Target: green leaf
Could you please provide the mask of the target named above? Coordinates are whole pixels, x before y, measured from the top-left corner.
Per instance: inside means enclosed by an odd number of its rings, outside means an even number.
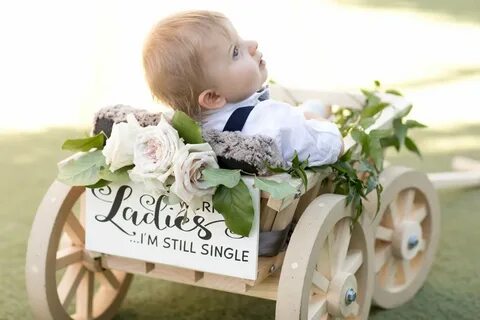
[[[290,170],[280,167],[273,167],[267,166],[269,170],[270,171],[274,173],[285,173],[289,171]]]
[[[399,151],[400,147],[400,144],[398,138],[395,136],[391,136],[389,137],[381,138],[380,140],[382,148],[385,149],[388,147],[393,146],[394,146],[397,151]]]
[[[398,138],[400,146],[404,145],[405,138],[407,133],[407,126],[403,124],[400,118],[398,118],[393,121],[393,125],[395,136]]]
[[[378,183],[375,176],[372,175],[368,177],[367,182],[367,188],[365,192],[365,194],[369,194],[372,190],[376,188]]]
[[[391,94],[399,96],[403,96],[400,92],[394,89],[387,89],[385,92],[389,94]]]
[[[215,209],[225,218],[225,222],[228,228],[235,233],[244,236],[248,236],[252,227],[254,212],[252,200],[248,188],[241,179],[236,186],[232,188],[228,188],[222,185],[217,188],[213,198],[213,204]]]
[[[370,142],[370,150],[369,155],[373,160],[377,169],[382,171],[383,165],[383,161],[384,157],[383,150],[381,146],[380,141],[377,139],[372,139]]]
[[[180,137],[183,138],[186,143],[193,144],[200,144],[204,142],[199,124],[182,111],[175,111],[172,121],[172,126],[177,130]]]
[[[374,138],[382,138],[390,136],[392,134],[392,130],[390,129],[378,129],[370,131],[369,135]]]
[[[87,186],[95,184],[100,180],[99,173],[102,168],[106,167],[105,160],[101,150],[96,150],[96,151],[85,153],[76,158],[72,158],[59,164],[59,173],[57,177],[58,180],[72,186]]]
[[[271,180],[255,177],[255,187],[261,190],[268,192],[272,198],[277,199],[282,199],[296,194],[297,190],[287,182],[279,182]]]
[[[383,102],[378,101],[377,103],[368,104],[367,107],[364,108],[361,113],[361,117],[364,118],[368,117],[372,117],[376,115],[382,111],[388,106],[389,106],[389,103]]]
[[[214,168],[206,167],[202,172],[202,179],[211,187],[221,185],[223,185],[229,188],[232,188],[238,184],[240,179],[241,173],[240,175],[240,170],[233,170]]]
[[[415,153],[420,157],[422,157],[420,151],[417,146],[411,138],[407,137],[405,139],[405,145],[407,149]]]
[[[405,124],[407,127],[408,128],[426,128],[427,126],[417,121],[413,120],[407,120]]]
[[[364,118],[360,120],[359,125],[364,129],[368,128],[369,127],[375,123],[375,119],[373,118]]]
[[[374,83],[375,87],[379,88],[381,85],[379,81],[377,80],[375,80]]]
[[[128,170],[121,170],[124,168],[121,168],[113,172],[108,168],[102,168],[99,172],[99,178],[106,181],[111,182],[121,183],[128,182],[129,180]],[[126,166],[129,167],[133,167],[131,166]]]
[[[395,117],[395,119],[403,118],[404,117],[409,114],[413,106],[411,105],[410,105],[407,107],[402,111],[398,113]]]
[[[92,185],[87,185],[86,188],[92,188],[90,189],[100,188],[108,185],[112,182],[110,181],[109,181],[101,179],[102,180],[100,180],[96,183]]]
[[[69,139],[64,142],[61,149],[66,150],[86,152],[94,148],[99,149],[97,150],[102,150],[104,146],[106,137],[103,131],[98,134],[94,136],[86,138],[78,139]]]

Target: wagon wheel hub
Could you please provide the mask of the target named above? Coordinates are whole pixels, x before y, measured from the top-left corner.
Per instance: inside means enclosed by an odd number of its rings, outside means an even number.
[[[352,273],[340,272],[335,275],[330,284],[327,294],[327,309],[329,314],[338,317],[346,317],[359,315],[359,306],[357,302],[356,304],[358,286],[356,278]]]
[[[401,259],[410,260],[414,258],[418,253],[420,249],[420,242],[423,237],[422,229],[420,224],[416,221],[404,220],[395,230],[393,235],[392,244],[393,253],[396,257]]]

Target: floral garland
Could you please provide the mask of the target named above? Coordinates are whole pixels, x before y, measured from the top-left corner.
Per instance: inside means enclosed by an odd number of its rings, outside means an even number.
[[[211,201],[216,211],[223,215],[227,227],[234,233],[248,237],[252,226],[254,214],[253,203],[248,188],[241,178],[241,170],[220,169],[215,154],[210,145],[203,140],[200,126],[183,112],[176,110],[170,122],[162,115],[158,125],[141,127],[133,114],[127,115],[127,121],[114,124],[109,138],[102,132],[96,135],[82,139],[69,139],[63,144],[62,149],[78,152],[58,164],[59,173],[57,179],[69,185],[97,188],[113,183],[124,183],[131,181],[143,184],[148,192],[155,196],[167,195],[168,203],[173,204],[183,201],[189,206],[186,214],[200,207],[204,201]],[[411,106],[394,117],[392,129],[367,130],[378,118],[384,109],[391,104],[379,98],[380,84],[376,81],[374,91],[361,90],[366,98],[364,108],[359,110],[341,107],[334,112],[335,121],[343,136],[350,134],[357,144],[334,163],[319,167],[309,167],[308,159],[299,159],[296,153],[289,168],[269,168],[272,173],[287,173],[303,182],[298,187],[294,187],[287,181],[279,182],[254,176],[255,187],[269,193],[274,199],[282,199],[299,193],[302,186],[305,190],[308,185],[306,170],[328,170],[334,188],[333,193],[347,195],[347,205],[353,203],[352,222],[356,223],[363,211],[362,200],[373,190],[377,191],[378,204],[377,211],[380,205],[380,194],[383,188],[379,180],[379,175],[383,170],[384,150],[393,146],[398,151],[403,145],[409,150],[420,155],[420,151],[412,139],[407,136],[407,130],[414,128],[424,128],[424,125],[414,120],[403,119],[411,110]],[[397,90],[385,90],[388,94],[401,95]]]

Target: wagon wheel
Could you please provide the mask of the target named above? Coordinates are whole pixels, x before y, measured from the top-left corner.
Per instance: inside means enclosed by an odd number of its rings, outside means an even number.
[[[83,207],[84,193],[85,187],[71,187],[57,181],[52,184],[39,207],[36,214],[30,235],[27,251],[26,273],[27,289],[30,303],[36,319],[109,319],[114,316],[126,294],[132,279],[132,275],[123,272],[105,269],[100,266],[100,261],[94,258],[84,249],[85,235],[83,224]]]
[[[276,315],[277,320],[291,320],[295,319],[308,320],[318,319],[322,320],[333,319],[367,319],[371,302],[374,281],[373,260],[373,234],[368,223],[356,224],[350,232],[351,218],[351,206],[346,207],[346,197],[332,194],[324,194],[315,199],[306,209],[295,228],[288,246],[280,277],[277,296]]]
[[[433,262],[434,256],[437,249],[440,233],[440,210],[437,196],[433,186],[426,175],[408,168],[391,166],[381,174],[380,180],[384,188],[380,200],[381,205],[378,213],[373,222],[375,237],[375,285],[373,297],[373,302],[377,305],[384,308],[391,308],[399,306],[411,299],[422,286],[426,279]],[[375,209],[369,208],[369,212],[373,216]]]

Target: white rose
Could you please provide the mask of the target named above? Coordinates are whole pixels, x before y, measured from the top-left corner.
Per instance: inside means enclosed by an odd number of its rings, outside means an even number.
[[[133,114],[127,114],[127,122],[117,123],[113,125],[111,135],[107,140],[104,148],[102,152],[105,157],[106,163],[109,165],[112,172],[125,166],[133,164],[133,146],[138,133],[141,128]]]
[[[164,183],[171,174],[173,169],[173,162],[178,150],[184,145],[180,139],[178,133],[166,120],[162,115],[159,125],[153,126],[149,126],[141,129],[135,140],[134,149],[133,162],[135,166],[129,173],[130,179],[136,182],[142,182],[146,185],[147,190],[157,195],[165,190]]]
[[[205,143],[203,144],[187,144],[178,152],[176,157],[175,157],[173,169],[175,180],[171,187],[171,191],[188,204],[194,209],[204,200],[210,200],[206,198],[212,196],[215,191],[215,187],[209,187],[207,183],[201,180],[203,168],[210,167],[218,168],[218,165],[216,161],[216,156],[209,144]]]

